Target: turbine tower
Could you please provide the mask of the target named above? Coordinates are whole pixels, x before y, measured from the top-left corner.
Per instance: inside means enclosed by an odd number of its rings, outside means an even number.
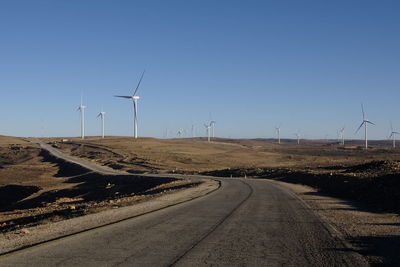
[[[360,129],[360,127],[361,129],[363,125],[364,127],[365,143],[365,147],[367,150],[368,146],[367,131],[367,124],[370,124],[375,125],[374,123],[366,119],[365,118],[365,114],[363,106],[363,104],[361,104],[362,110],[363,120],[361,124],[358,128],[356,132],[357,133]]]
[[[212,127],[211,124],[211,122],[209,125],[205,124],[203,125],[205,126],[208,138],[208,142],[210,142],[211,128]]]
[[[212,120],[210,122],[211,131],[211,135],[213,139],[215,136],[215,127],[216,121]]]
[[[295,132],[295,135],[297,139],[297,144],[300,144],[300,135],[298,131],[296,134]]]
[[[102,122],[102,138],[106,137],[105,136],[105,114],[107,114],[103,111],[101,111],[98,115],[97,117],[100,117]]]
[[[177,135],[180,139],[181,138],[183,133],[183,129],[179,129],[177,133]]]
[[[192,124],[191,129],[191,137],[194,138],[195,136],[195,124]]]
[[[280,138],[280,125],[279,127],[275,127],[277,133],[278,139],[278,144],[280,144],[281,143]]]
[[[133,119],[133,135],[135,139],[138,137],[138,115],[137,117],[138,109],[138,104],[139,96],[136,95],[142,80],[145,73],[145,70],[144,70],[141,76],[137,86],[132,96],[123,96],[115,95],[115,97],[125,98],[130,99],[132,99],[133,103],[134,110]]]
[[[85,125],[84,116],[84,111],[86,107],[86,106],[83,105],[82,95],[81,97],[81,103],[77,110],[80,111],[81,119],[81,139],[84,139],[85,137],[85,127],[84,123]]]
[[[399,132],[393,130],[393,127],[391,122],[391,133],[389,137],[390,138],[394,137],[393,138],[393,148],[397,147],[396,146],[396,134],[400,134]]]
[[[343,145],[345,145],[344,133],[345,127],[343,126],[340,130],[341,145],[345,146]]]

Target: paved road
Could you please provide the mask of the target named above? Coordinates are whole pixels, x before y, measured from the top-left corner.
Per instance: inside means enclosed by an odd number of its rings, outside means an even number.
[[[333,237],[319,220],[301,201],[285,190],[265,180],[241,179],[220,179],[222,184],[219,190],[200,198],[116,224],[87,232],[0,257],[0,266],[158,266],[366,266],[366,262],[361,256],[343,246],[342,242]]]

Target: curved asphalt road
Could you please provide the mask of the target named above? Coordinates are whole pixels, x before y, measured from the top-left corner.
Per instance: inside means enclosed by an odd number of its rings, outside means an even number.
[[[265,180],[241,179],[220,179],[222,184],[220,189],[206,196],[168,208],[112,225],[86,232],[0,257],[0,266],[172,266],[364,266],[368,263],[361,256],[345,247],[342,242],[334,238],[316,216],[301,201],[285,190]]]

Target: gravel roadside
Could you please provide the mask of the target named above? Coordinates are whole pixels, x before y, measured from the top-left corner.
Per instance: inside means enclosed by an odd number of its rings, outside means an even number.
[[[0,235],[0,255],[23,248],[42,243],[51,240],[57,239],[102,226],[124,220],[157,210],[183,202],[191,200],[205,195],[219,188],[219,181],[205,179],[200,185],[155,197],[147,201],[130,206],[122,207],[74,218],[52,223],[44,224],[26,228],[17,231],[9,232]]]
[[[365,256],[372,265],[387,266],[400,266],[400,256],[399,252],[400,246],[400,215],[391,213],[376,213],[368,211],[358,204],[325,195],[310,187],[296,184],[291,184],[278,181],[272,181],[272,182],[290,190],[306,202],[311,209],[320,216],[320,218],[335,228],[351,246],[349,249],[353,249]]]

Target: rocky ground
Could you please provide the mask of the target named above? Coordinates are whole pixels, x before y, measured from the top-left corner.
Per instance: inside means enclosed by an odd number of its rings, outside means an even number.
[[[128,175],[104,175],[91,172],[79,166],[58,160],[34,144],[19,139],[7,138],[0,138],[0,232],[16,231],[29,226],[58,221],[101,211],[106,209],[122,207],[142,202],[157,196],[198,185],[201,182],[165,177],[148,177]]]
[[[136,174],[164,174],[165,178],[153,178],[138,176],[105,176],[89,172],[73,165],[57,161],[39,148],[22,139],[12,138],[0,138],[0,232],[17,232],[29,225],[62,220],[68,218],[134,204],[170,192],[197,185],[195,182],[170,178],[167,174],[198,174],[225,177],[243,177],[272,180],[289,187],[325,220],[334,225],[354,249],[368,256],[373,264],[387,264],[400,263],[400,259],[393,248],[399,246],[400,226],[399,216],[400,212],[400,150],[392,149],[384,142],[372,142],[373,147],[366,151],[356,143],[343,147],[338,144],[314,141],[300,145],[290,142],[279,145],[270,140],[244,140],[218,139],[208,144],[203,138],[162,140],[148,138],[135,140],[115,137],[102,140],[93,138],[83,141],[76,139],[46,139],[49,143],[67,153],[114,169]]]

